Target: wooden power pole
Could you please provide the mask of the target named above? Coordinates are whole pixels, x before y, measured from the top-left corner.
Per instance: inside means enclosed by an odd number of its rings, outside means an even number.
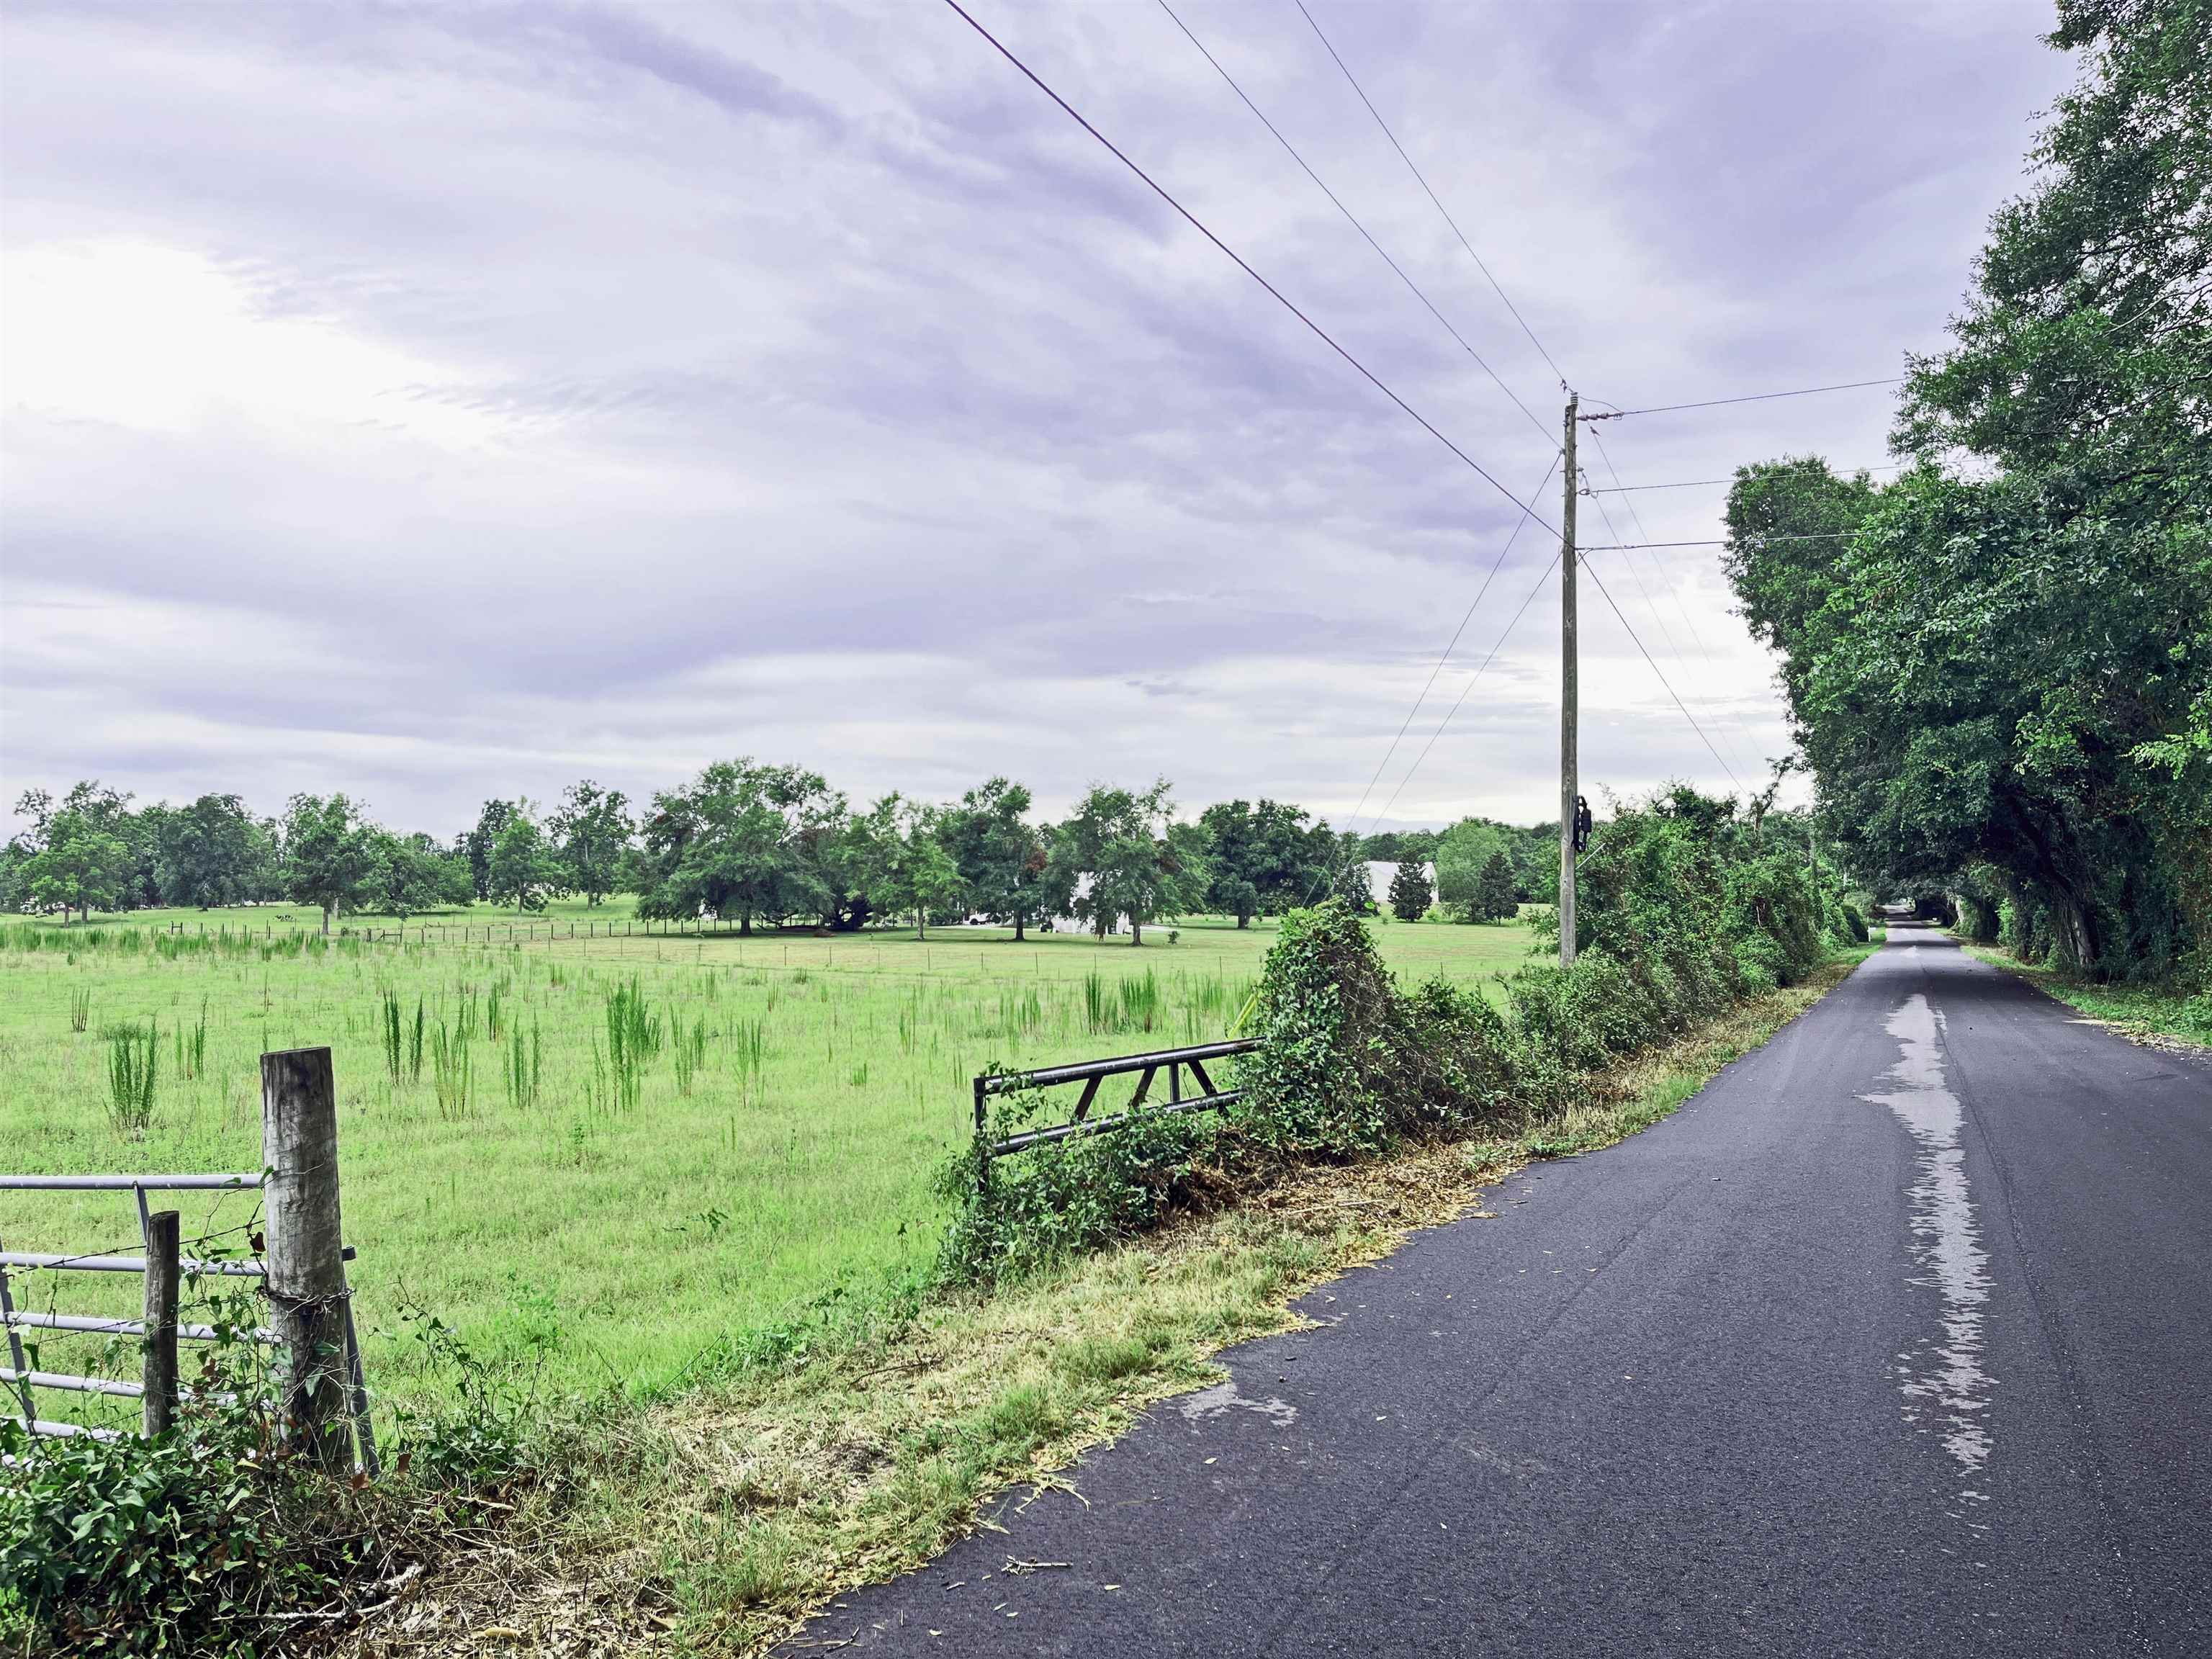
[[[1564,489],[1561,536],[1562,709],[1561,713],[1559,920],[1560,927],[1560,964],[1571,967],[1576,959],[1576,837],[1578,794],[1577,724],[1578,720],[1576,517],[1577,495],[1577,443],[1578,396],[1571,392],[1565,408],[1564,424]]]

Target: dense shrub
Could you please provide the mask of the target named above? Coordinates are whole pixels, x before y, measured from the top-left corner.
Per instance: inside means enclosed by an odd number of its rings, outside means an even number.
[[[1415,1035],[1400,995],[1365,927],[1348,906],[1334,899],[1285,917],[1267,958],[1249,1032],[1262,1046],[1242,1060],[1236,1073],[1244,1096],[1231,1115],[1237,1130],[1267,1150],[1345,1157],[1381,1150],[1406,1126],[1393,1121],[1394,1114],[1419,1111],[1402,1095]]]
[[[1460,990],[1438,978],[1419,986],[1407,1000],[1406,1020],[1414,1036],[1406,1052],[1407,1067],[1399,1084],[1398,1121],[1407,1133],[1456,1133],[1478,1123],[1518,1119],[1525,1110],[1514,1053],[1515,1036],[1503,1015],[1478,993]]]
[[[0,1449],[21,1461],[0,1486],[0,1583],[58,1651],[120,1656],[187,1653],[255,1654],[268,1632],[262,1611],[311,1598],[362,1565],[368,1540],[342,1516],[347,1500],[336,1488],[270,1455],[258,1419],[228,1411],[187,1419],[176,1431],[155,1439],[30,1438],[14,1423],[0,1423]]]
[[[1862,913],[1856,905],[1846,902],[1841,905],[1841,915],[1851,939],[1856,943],[1865,943],[1870,939],[1868,925]],[[1988,937],[1985,933],[1976,937]]]
[[[940,1248],[937,1275],[948,1283],[984,1282],[1019,1275],[1050,1261],[1139,1232],[1153,1224],[1181,1192],[1219,1132],[1212,1118],[1139,1109],[1127,1125],[1110,1133],[1069,1137],[996,1160],[987,1158],[980,1139],[947,1165],[939,1176],[939,1190],[958,1206],[955,1220]],[[1038,1091],[1000,1096],[987,1134],[994,1141],[1038,1126],[1045,1097]]]
[[[510,1494],[519,1484],[547,1485],[548,1471],[525,1446],[528,1404],[492,1387],[487,1371],[434,1319],[421,1330],[428,1370],[459,1369],[458,1406],[433,1416],[402,1414],[392,1466],[380,1482],[333,1480],[280,1448],[276,1381],[262,1354],[240,1335],[253,1314],[242,1296],[208,1307],[222,1339],[195,1354],[191,1389],[173,1429],[156,1437],[29,1437],[17,1422],[0,1419],[0,1451],[11,1460],[0,1477],[0,1638],[11,1651],[108,1656],[209,1655],[240,1659],[279,1650],[270,1632],[297,1607],[362,1593],[398,1559],[483,1526],[481,1505],[452,1508],[451,1494]]]

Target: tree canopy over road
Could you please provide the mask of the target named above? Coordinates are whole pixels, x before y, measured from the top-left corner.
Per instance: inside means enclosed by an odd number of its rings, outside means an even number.
[[[1893,441],[1913,465],[1885,489],[1800,457],[1741,469],[1729,501],[1729,574],[1753,630],[1782,653],[1782,679],[1831,834],[1866,872],[1898,885],[1949,887],[1966,902],[1968,927],[2102,976],[2154,977],[2204,960],[2212,918],[2212,8],[2197,0],[2065,0],[2052,44],[2084,52],[2082,79],[2057,106],[2033,153],[2035,188],[1996,214],[1948,351],[1911,363]]]

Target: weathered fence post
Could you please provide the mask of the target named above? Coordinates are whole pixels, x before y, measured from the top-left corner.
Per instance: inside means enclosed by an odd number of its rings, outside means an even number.
[[[285,1401],[289,1439],[334,1475],[349,1472],[349,1392],[334,1079],[331,1049],[324,1047],[262,1054],[266,1285],[276,1333],[288,1356]]]
[[[167,1432],[173,1424],[179,1397],[178,1311],[179,1297],[180,1218],[179,1212],[166,1209],[146,1217],[144,1243],[146,1267],[143,1279],[143,1434],[149,1437]]]

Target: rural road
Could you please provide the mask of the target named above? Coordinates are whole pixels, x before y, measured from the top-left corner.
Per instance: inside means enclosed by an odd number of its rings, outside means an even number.
[[[846,1597],[783,1650],[974,1656],[1662,1655],[2212,1655],[2212,1064],[2127,1044],[1929,933],[1898,929],[1884,949],[1765,1048],[1734,1063],[1679,1115],[1612,1150],[1536,1167],[1493,1191],[1481,1218],[1434,1230],[1303,1303],[1321,1328],[1249,1343],[1224,1355],[1233,1382],[1163,1403],[1071,1473],[1079,1491],[994,1505],[997,1523],[909,1577]],[[1010,1574],[1009,1558],[1066,1565]]]

